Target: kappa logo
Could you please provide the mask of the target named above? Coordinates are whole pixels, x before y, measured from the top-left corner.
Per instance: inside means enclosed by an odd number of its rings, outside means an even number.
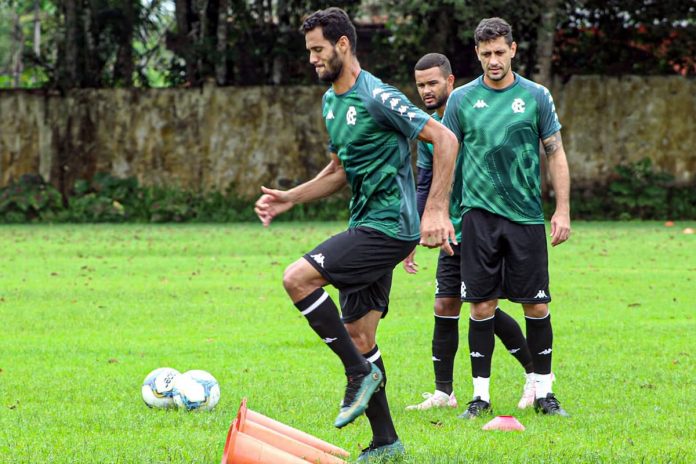
[[[508,350],[510,354],[514,354],[520,351],[521,348],[515,348]]]
[[[471,352],[470,355],[473,358],[482,358],[486,356],[478,352]]]
[[[389,92],[385,92],[381,94],[381,99],[383,103],[386,103],[387,99],[389,99],[389,98],[391,94]]]
[[[380,88],[375,88],[373,91],[373,98],[377,96],[384,91]]]
[[[432,361],[438,362],[442,360],[441,359],[436,357],[437,356],[432,356]]]
[[[323,254],[322,253],[317,253],[319,254],[310,255],[310,257],[316,261],[323,269],[324,267],[324,262],[325,258]]]
[[[462,298],[465,298],[467,294],[466,290],[466,286],[464,282],[461,282],[460,293]]]
[[[349,125],[353,125],[353,127],[356,123],[356,120],[357,112],[354,106],[350,106],[346,114],[346,124]]]
[[[335,117],[333,112],[332,109],[330,109],[326,117],[327,120],[333,120]]]
[[[336,340],[337,340],[337,338],[333,338],[327,337],[322,339],[326,344],[329,344]]]
[[[408,116],[410,121],[414,120],[413,119],[416,115],[416,113],[414,112],[408,112],[407,115]]]
[[[400,115],[403,115],[407,112],[408,108],[406,105],[403,105],[399,107],[398,111]]]
[[[391,109],[395,109],[398,104],[399,104],[400,100],[399,98],[392,98],[389,103],[391,108]]]
[[[538,353],[540,355],[550,355],[552,353],[552,349],[550,348],[548,348]]]
[[[548,297],[544,290],[539,290],[535,297],[536,298],[548,298]]]
[[[485,108],[489,106],[483,99],[478,99],[475,104],[474,102],[473,108],[482,109],[480,108]]]
[[[514,113],[523,113],[525,110],[525,101],[520,98],[516,98],[513,102],[511,106],[512,109]]]

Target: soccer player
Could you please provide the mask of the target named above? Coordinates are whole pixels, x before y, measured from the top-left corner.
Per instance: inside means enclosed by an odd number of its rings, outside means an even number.
[[[334,425],[342,428],[366,411],[373,435],[370,445],[359,456],[360,461],[403,454],[404,448],[394,428],[385,392],[386,372],[376,340],[378,322],[387,314],[393,269],[411,252],[419,240],[419,221],[408,139],[418,138],[431,142],[434,148],[433,182],[420,226],[420,244],[431,247],[442,247],[452,254],[449,239],[456,243],[454,230],[447,214],[453,169],[458,150],[456,138],[449,130],[412,104],[401,92],[362,69],[356,57],[356,31],[347,14],[339,8],[329,8],[312,13],[302,25],[310,61],[321,80],[332,85],[323,96],[323,115],[329,136],[330,162],[315,178],[287,191],[262,188],[263,193],[254,209],[264,225],[268,225],[274,217],[296,204],[326,197],[348,184],[352,192],[348,230],[326,240],[287,268],[283,277],[283,284],[290,298],[315,332],[342,361],[347,379],[345,395]],[[330,284],[338,289],[342,317],[323,286]]]
[[[474,391],[472,400],[461,418],[472,418],[491,411],[489,388],[492,355],[494,347],[495,313],[499,296],[521,304],[525,313],[527,342],[532,356],[535,380],[535,411],[551,415],[567,415],[552,391],[551,361],[553,336],[548,304],[552,300],[549,290],[548,257],[540,189],[539,140],[543,142],[555,197],[555,211],[550,221],[551,245],[556,246],[566,241],[571,231],[569,205],[570,175],[560,132],[561,127],[551,95],[545,87],[519,76],[510,69],[516,49],[510,25],[500,17],[481,20],[475,31],[475,50],[483,70],[483,76],[451,92],[442,122],[454,132],[461,144],[459,156],[463,165],[461,269],[461,299],[470,303],[469,345],[471,356]]]
[[[407,406],[406,410],[424,410],[441,407],[457,408],[457,401],[453,389],[453,378],[454,362],[459,343],[458,325],[462,303],[460,299],[460,256],[459,247],[454,246],[454,256],[441,251],[438,258],[434,311],[435,317],[432,344],[432,357],[435,375],[435,393],[424,393],[424,401],[415,405]],[[428,110],[435,110],[431,115],[436,121],[441,121],[449,95],[453,90],[455,77],[452,73],[450,62],[446,56],[438,53],[425,54],[416,64],[414,72],[417,89],[422,100]],[[522,409],[531,406],[534,400],[534,388],[532,359],[523,334],[517,322],[505,312],[496,307],[495,314],[495,332],[510,353],[520,362],[526,373],[526,382],[518,407]],[[432,178],[432,145],[421,140],[417,146],[417,202],[419,214],[423,213]],[[450,217],[457,235],[457,240],[461,243],[461,160],[461,156],[456,162],[452,195],[450,202]],[[410,273],[417,273],[414,250],[404,262],[404,269]]]

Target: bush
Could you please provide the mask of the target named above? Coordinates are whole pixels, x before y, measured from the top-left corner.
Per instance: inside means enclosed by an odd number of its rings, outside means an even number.
[[[40,175],[23,175],[19,180],[0,190],[0,222],[11,223],[17,223],[39,221],[52,221],[59,217],[64,208],[61,194],[53,187],[45,182]]]

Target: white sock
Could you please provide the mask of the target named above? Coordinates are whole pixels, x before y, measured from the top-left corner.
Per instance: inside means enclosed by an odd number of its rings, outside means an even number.
[[[529,383],[535,383],[536,377],[535,379],[535,375],[532,371],[531,373],[525,373],[526,384]]]
[[[490,397],[489,390],[490,378],[478,377],[474,377],[473,382],[474,390],[473,397],[480,397],[480,399],[489,403],[490,403]]]
[[[547,394],[552,392],[552,388],[553,374],[544,374],[546,375],[539,374],[535,374],[535,394],[536,398],[546,398]]]

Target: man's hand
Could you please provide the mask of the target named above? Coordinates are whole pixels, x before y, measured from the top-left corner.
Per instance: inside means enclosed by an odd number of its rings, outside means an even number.
[[[449,218],[447,211],[434,211],[428,210],[427,205],[421,221],[421,236],[420,245],[430,248],[435,248],[440,247],[451,257],[454,253],[450,243],[457,245],[456,237],[454,228]]]
[[[263,195],[256,201],[254,210],[261,221],[263,225],[267,227],[276,216],[292,208],[295,204],[287,197],[289,196],[286,191],[271,189],[262,186],[261,188]]]
[[[563,213],[555,212],[551,219],[551,245],[554,246],[559,245],[569,239],[571,230],[569,214]]]
[[[416,274],[418,271],[418,265],[415,261],[416,248],[403,260],[403,267],[406,272],[410,274]]]

